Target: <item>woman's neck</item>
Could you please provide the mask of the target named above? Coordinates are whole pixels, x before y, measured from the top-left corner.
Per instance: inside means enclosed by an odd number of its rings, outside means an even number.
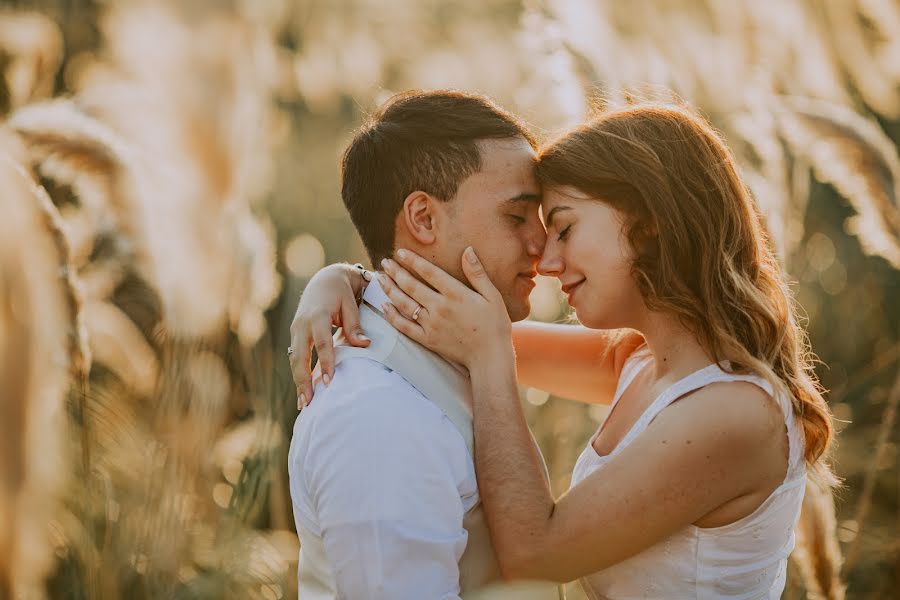
[[[697,339],[695,335],[675,319],[661,313],[648,313],[641,331],[653,356],[655,369],[654,380],[668,379],[677,380],[712,363],[713,359],[707,353]]]

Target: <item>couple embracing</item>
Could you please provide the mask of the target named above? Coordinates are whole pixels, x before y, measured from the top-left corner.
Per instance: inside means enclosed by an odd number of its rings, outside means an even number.
[[[483,97],[454,91],[409,92],[391,98],[354,137],[343,157],[343,200],[377,273],[346,265],[327,266],[308,283],[292,327],[292,367],[302,410],[295,424],[289,457],[291,495],[301,546],[299,575],[300,599],[372,599],[559,598],[556,583],[580,579],[589,598],[780,598],[808,474],[827,479],[831,417],[813,374],[804,334],[754,200],[739,176],[731,152],[709,124],[682,107],[650,104],[604,113],[540,148],[523,122]],[[519,401],[518,383],[578,401],[611,405],[611,410],[576,462],[569,491],[555,499]],[[581,325],[525,323],[535,274],[558,277]],[[308,356],[315,344],[322,371],[312,380]],[[331,325],[343,325],[333,341]]]

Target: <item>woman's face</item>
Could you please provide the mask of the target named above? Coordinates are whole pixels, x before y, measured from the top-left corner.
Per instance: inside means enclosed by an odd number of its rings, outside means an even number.
[[[610,329],[637,326],[644,306],[639,290],[631,274],[633,254],[623,230],[622,214],[601,201],[592,198],[570,186],[543,189],[542,211],[547,229],[547,241],[537,270],[543,275],[556,277],[560,280],[569,303],[575,310],[579,321],[587,327],[598,329]]]

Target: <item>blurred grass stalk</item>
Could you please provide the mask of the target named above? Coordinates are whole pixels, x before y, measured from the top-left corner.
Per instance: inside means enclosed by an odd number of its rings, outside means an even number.
[[[900,368],[897,374],[887,400],[879,429],[874,452],[865,474],[862,488],[855,512],[854,520],[857,526],[857,532],[862,531],[868,520],[871,511],[874,491],[878,473],[885,460],[888,444],[895,429],[898,404],[900,404]],[[845,572],[851,572],[859,560],[863,536],[857,534],[851,543],[846,553]]]
[[[3,126],[4,215],[0,245],[0,356],[4,469],[0,499],[6,526],[0,533],[0,593],[3,597],[132,598],[180,597],[267,598],[291,594],[297,542],[255,526],[271,522],[286,526],[284,516],[268,517],[266,489],[281,473],[270,468],[285,439],[269,408],[271,359],[266,347],[264,312],[280,290],[271,229],[257,208],[268,187],[276,111],[269,35],[226,10],[211,13],[200,27],[188,22],[173,2],[135,2],[108,9],[103,24],[105,51],[84,66],[73,100],[48,100],[62,51],[58,27],[39,15],[0,15],[0,30],[16,33],[1,40],[9,114]],[[148,51],[160,38],[172,42],[169,53]]]
[[[24,171],[7,157],[13,142],[0,136],[0,146],[6,155],[0,158],[0,185],[4,191],[4,218],[0,220],[0,451],[0,596],[7,598],[39,597],[55,562],[47,524],[59,507],[59,496],[68,478],[59,443],[65,431],[64,398],[70,382],[74,353],[69,346],[69,336],[74,316],[66,302],[65,280],[58,275],[66,266],[68,258],[50,214],[41,210],[47,207],[39,191]]]
[[[887,0],[813,0],[681,1],[548,0],[517,5],[474,3],[457,17],[436,19],[436,4],[408,2],[388,18],[379,0],[345,3],[179,3],[172,0],[131,0],[102,6],[99,47],[64,49],[62,32],[52,20],[37,13],[0,13],[0,110],[7,117],[0,128],[0,181],[3,185],[0,244],[0,595],[28,598],[280,598],[294,595],[296,551],[283,465],[291,402],[273,382],[274,359],[265,314],[281,291],[273,228],[263,214],[282,198],[331,193],[337,186],[318,171],[337,163],[337,153],[309,151],[307,130],[346,133],[346,125],[385,96],[387,88],[460,86],[491,93],[550,129],[584,120],[594,104],[618,105],[644,98],[689,98],[729,139],[789,273],[802,246],[811,179],[830,184],[857,212],[846,226],[866,250],[900,269],[900,159],[882,124],[900,121],[900,7]],[[844,592],[832,494],[817,488],[808,493],[794,558],[810,595],[840,599]],[[604,413],[532,393],[527,410],[559,491],[566,487],[574,455]],[[870,527],[878,469],[894,431],[884,423],[856,510],[858,528],[843,573],[861,563],[863,526]],[[327,257],[315,236],[297,237],[286,262],[307,274]],[[101,6],[85,0],[79,4],[45,2],[68,30]],[[285,139],[294,143],[288,178],[276,183],[274,156]],[[342,215],[335,197],[302,204],[320,208],[324,219]],[[541,318],[558,319],[564,310],[558,295],[542,301]],[[897,386],[884,411],[884,422],[895,419]],[[418,36],[396,36],[398,28],[418,31]],[[848,278],[828,283],[837,294]]]

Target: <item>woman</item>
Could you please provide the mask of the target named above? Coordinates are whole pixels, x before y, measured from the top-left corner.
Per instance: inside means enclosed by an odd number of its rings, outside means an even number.
[[[794,318],[789,295],[767,241],[757,207],[739,177],[731,153],[708,124],[678,107],[643,105],[605,114],[571,131],[541,150],[537,174],[544,187],[542,206],[548,237],[538,272],[559,278],[582,325],[597,330],[634,330],[641,335],[587,335],[579,328],[512,328],[501,298],[469,248],[461,261],[472,290],[409,251],[397,250],[396,261],[386,261],[383,284],[393,304],[384,308],[389,321],[404,334],[468,368],[473,385],[477,480],[504,575],[565,581],[581,578],[591,598],[779,598],[809,469],[826,481],[831,477],[824,460],[833,432],[830,414],[815,381],[803,335]],[[571,378],[580,373],[601,389],[607,381],[613,390],[611,413],[576,462],[570,491],[554,500],[535,459],[516,387],[516,351],[523,371],[546,358]],[[563,378],[544,367],[530,384],[557,392]],[[568,341],[577,338],[570,361],[553,360]],[[588,397],[591,392],[575,385],[568,396]],[[607,356],[590,367],[590,357]],[[416,271],[427,286],[409,274]]]

